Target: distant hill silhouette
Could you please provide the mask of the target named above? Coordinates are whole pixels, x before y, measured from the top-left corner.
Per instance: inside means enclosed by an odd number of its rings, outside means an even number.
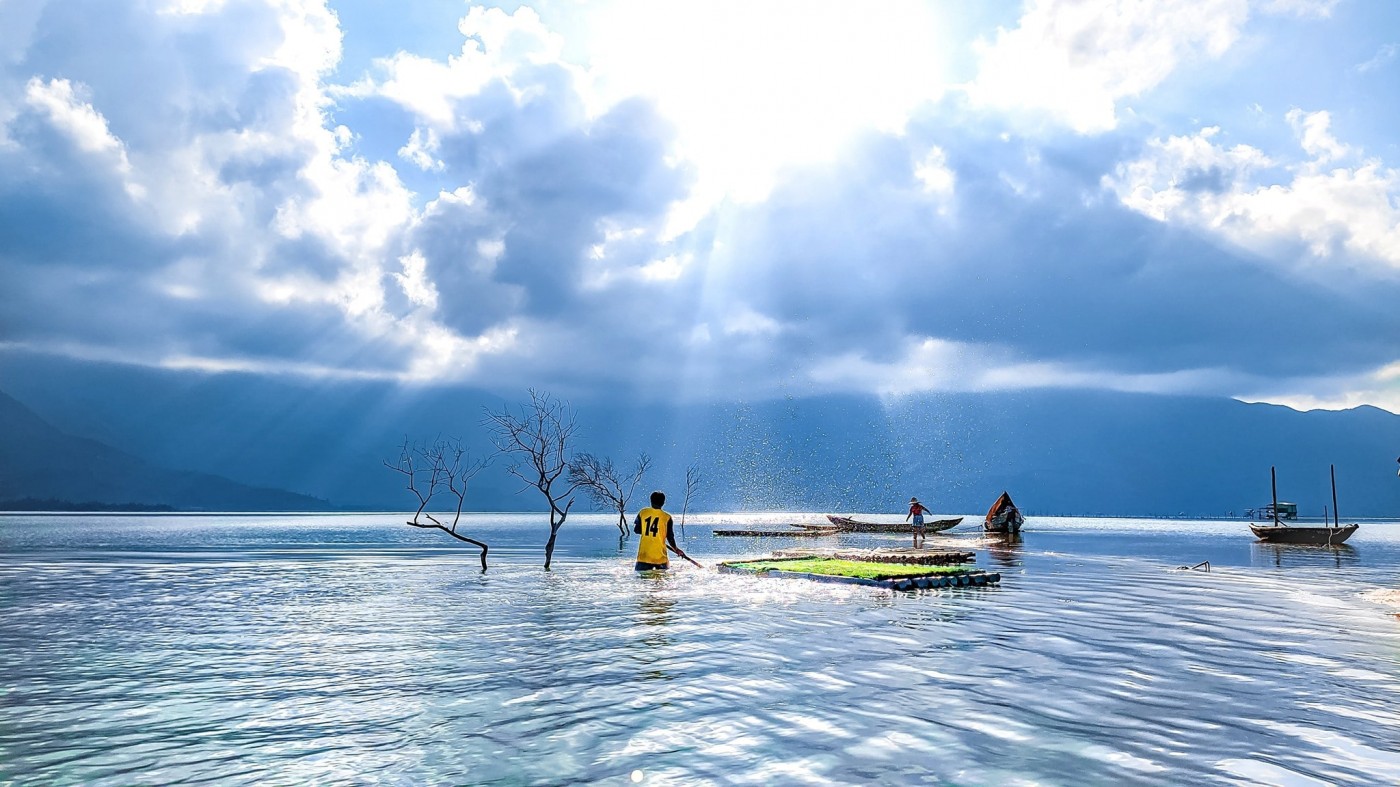
[[[629,463],[638,450],[648,451],[656,462],[638,494],[659,487],[676,499],[688,463],[695,461],[706,479],[692,510],[883,511],[894,514],[914,494],[940,513],[978,513],[1005,488],[1029,514],[1224,516],[1269,502],[1269,466],[1278,465],[1280,499],[1298,503],[1303,516],[1318,516],[1331,504],[1327,465],[1336,464],[1342,517],[1400,517],[1400,485],[1395,458],[1400,454],[1400,416],[1373,407],[1306,412],[1227,399],[1069,390],[1034,390],[1010,393],[940,394],[889,400],[853,395],[678,406],[633,401],[621,394],[606,399],[573,397],[581,427],[575,447]],[[6,386],[70,433],[90,435],[166,466],[214,474],[249,485],[290,487],[358,509],[402,509],[412,498],[380,461],[395,456],[400,440],[462,437],[479,457],[492,450],[481,423],[484,410],[519,402],[526,393],[445,387],[401,387],[386,383],[312,382],[245,375],[200,375],[126,367],[30,361],[21,374],[0,358]],[[539,510],[539,496],[508,475],[500,458],[471,482],[468,510]],[[76,486],[23,488],[6,478],[0,499],[23,496],[89,500]],[[13,427],[0,423],[4,468],[24,467],[13,458]],[[126,495],[101,499],[154,503],[166,500]],[[63,466],[46,464],[48,485]],[[263,504],[270,508],[305,508],[311,505]]]
[[[232,511],[279,510],[329,510],[328,501],[279,489],[250,487],[216,475],[161,468],[107,444],[71,435],[52,426],[9,395],[0,392],[0,509],[17,510],[28,502],[46,511],[71,505],[73,510],[207,510]]]

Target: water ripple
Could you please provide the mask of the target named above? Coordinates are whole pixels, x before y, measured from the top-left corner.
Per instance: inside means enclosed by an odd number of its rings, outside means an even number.
[[[1109,526],[1057,522],[1008,554],[974,537],[961,540],[1005,573],[1001,587],[909,593],[678,570],[665,577],[636,577],[604,518],[570,533],[549,576],[538,569],[537,529],[527,539],[510,519],[483,518],[498,560],[483,577],[472,553],[427,543],[378,522],[339,518],[220,521],[199,530],[186,518],[161,519],[148,529],[135,516],[116,522],[67,522],[66,538],[0,518],[1,782],[21,784],[217,783],[221,784],[624,783],[639,768],[649,783],[1273,784],[1370,784],[1400,780],[1400,630],[1366,594],[1399,563],[1392,543],[1359,544],[1345,562],[1320,553],[1266,555],[1225,535],[1156,540],[1156,558],[1096,553]],[[1172,571],[1177,553],[1210,548],[1226,556],[1212,573]],[[737,552],[734,544],[698,536],[687,549],[707,563]]]

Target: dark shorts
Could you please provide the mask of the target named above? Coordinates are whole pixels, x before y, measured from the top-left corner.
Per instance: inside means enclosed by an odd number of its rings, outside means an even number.
[[[912,525],[914,533],[924,533],[924,519],[922,515],[916,515],[913,519]]]
[[[666,570],[669,568],[669,563],[657,564],[642,562],[636,562],[634,569],[637,571]]]

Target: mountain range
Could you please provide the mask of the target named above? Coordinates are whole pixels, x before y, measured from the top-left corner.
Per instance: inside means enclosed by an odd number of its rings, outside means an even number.
[[[244,485],[216,475],[160,467],[102,442],[68,434],[54,427],[13,398],[0,391],[0,508],[91,510],[113,510],[316,511],[331,508],[327,501],[285,490]]]
[[[572,448],[612,457],[623,466],[644,450],[656,463],[642,486],[680,494],[686,467],[693,464],[704,478],[692,507],[702,511],[898,511],[915,494],[939,513],[978,513],[1005,488],[1029,514],[1225,516],[1270,502],[1270,466],[1278,466],[1279,498],[1298,503],[1303,516],[1320,516],[1331,503],[1328,468],[1335,464],[1342,517],[1400,517],[1400,416],[1374,407],[1308,412],[1225,399],[1064,390],[1039,390],[1014,393],[932,395],[889,400],[859,396],[791,398],[754,402],[675,405],[571,396],[580,427]],[[0,399],[0,500],[53,497],[79,502],[164,504],[183,509],[262,510],[403,509],[411,500],[399,477],[384,467],[404,440],[460,437],[478,457],[492,454],[484,415],[527,398],[474,389],[338,382],[320,384],[236,374],[206,375],[84,365],[80,385],[64,377],[77,372],[56,366],[19,375],[0,363],[8,395]],[[473,482],[466,507],[473,510],[539,510],[541,499],[506,472],[507,459],[498,456]]]

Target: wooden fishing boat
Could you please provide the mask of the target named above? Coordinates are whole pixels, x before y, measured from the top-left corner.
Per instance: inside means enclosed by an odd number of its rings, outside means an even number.
[[[989,510],[984,521],[984,529],[989,532],[1010,533],[1018,533],[1024,521],[1024,517],[1015,505],[1007,492],[1003,491]]]
[[[1271,543],[1328,546],[1343,544],[1359,527],[1358,523],[1344,526],[1327,526],[1255,525],[1251,524],[1250,529],[1259,540]]]
[[[1323,546],[1333,546],[1343,544],[1360,526],[1354,523],[1341,527],[1337,513],[1337,503],[1335,477],[1335,466],[1331,466],[1331,476],[1333,501],[1332,512],[1334,518],[1331,524],[1322,526],[1308,526],[1286,525],[1279,521],[1280,515],[1277,500],[1276,470],[1271,466],[1271,482],[1275,503],[1272,507],[1274,518],[1274,525],[1250,525],[1250,529],[1259,540],[1270,543]]]
[[[825,529],[833,527],[846,532],[879,533],[913,533],[913,526],[911,522],[888,523],[870,522],[833,515],[826,515],[832,525],[799,525],[802,527],[812,529]],[[938,532],[949,529],[959,524],[963,517],[926,521],[924,525],[925,532]]]

